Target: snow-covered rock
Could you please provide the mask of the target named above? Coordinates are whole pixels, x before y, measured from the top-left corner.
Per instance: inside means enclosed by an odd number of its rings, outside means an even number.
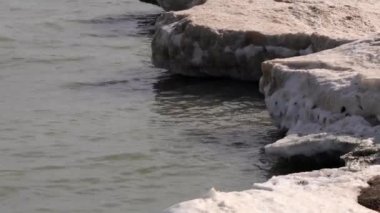
[[[334,169],[328,169],[310,172],[274,177],[262,184],[254,184],[252,189],[239,192],[219,192],[215,190],[211,190],[205,197],[181,203],[173,206],[164,212],[166,213],[250,213],[254,212],[277,213],[315,213],[346,213],[350,212],[361,213],[374,213],[376,212],[358,204],[357,199],[362,188],[369,186],[367,182],[375,176],[380,174],[380,166],[372,166],[358,172],[354,172],[350,171],[346,168]]]
[[[355,148],[372,150],[371,156],[378,156],[380,139],[380,34],[374,37],[346,44],[336,48],[305,56],[273,60],[264,62],[262,67],[263,76],[260,82],[260,89],[264,93],[267,107],[276,124],[281,128],[289,130],[287,136],[273,144],[266,146],[266,152],[286,157],[294,155],[313,155],[320,152],[333,151],[349,152]]]
[[[301,1],[287,0],[207,0],[204,4],[182,11],[165,13],[158,20],[156,33],[152,43],[153,61],[156,66],[168,69],[174,73],[192,76],[205,76],[228,77],[245,80],[259,80],[261,73],[261,63],[267,59],[284,58],[307,54],[335,47],[362,37],[372,33],[380,31],[380,0],[352,0],[348,1],[334,0],[305,0]]]

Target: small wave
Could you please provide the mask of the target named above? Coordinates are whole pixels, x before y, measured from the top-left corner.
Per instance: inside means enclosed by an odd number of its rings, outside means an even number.
[[[122,84],[126,84],[130,82],[127,80],[109,80],[111,81],[95,82],[79,82],[71,83],[64,86],[70,89],[79,89],[89,87],[103,87],[115,85]]]
[[[15,41],[15,39],[8,37],[4,36],[0,36],[0,42],[11,42]]]
[[[124,15],[105,16],[103,17],[86,20],[78,20],[76,21],[80,23],[91,24],[112,24],[129,21],[138,21],[141,25],[145,26],[146,25],[154,25],[156,18],[160,15],[158,14],[122,14]]]
[[[22,61],[26,63],[35,63],[50,64],[54,64],[62,62],[72,62],[81,61],[91,58],[89,57],[79,56],[77,57],[65,57],[43,58],[32,58],[14,57],[11,59],[14,61]]]
[[[120,154],[116,154],[99,157],[95,158],[91,158],[90,160],[97,161],[115,161],[130,160],[135,161],[144,160],[148,160],[151,158],[147,155],[142,153],[122,153]]]
[[[47,28],[52,29],[58,32],[60,32],[64,31],[64,27],[57,23],[48,21],[43,23],[42,22],[42,26],[47,27]]]
[[[75,22],[86,24],[97,25],[97,26],[105,28],[105,31],[102,31],[95,34],[93,33],[87,35],[94,37],[109,37],[132,36],[152,36],[154,32],[154,26],[157,18],[160,14],[125,14],[123,15],[118,15],[101,17],[87,20],[75,20]]]
[[[60,166],[50,165],[46,165],[48,166],[43,166],[34,168],[33,170],[40,171],[56,170],[60,170],[67,169],[67,167],[65,166]]]

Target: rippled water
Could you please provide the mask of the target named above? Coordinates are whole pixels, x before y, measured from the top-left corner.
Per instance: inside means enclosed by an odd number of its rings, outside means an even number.
[[[238,190],[248,188],[254,181],[263,181],[270,175],[271,161],[262,153],[262,147],[276,139],[278,133],[270,123],[262,98],[257,91],[257,84],[221,80],[184,78],[170,75],[163,71],[152,67],[150,60],[150,42],[153,22],[160,9],[134,0],[1,0],[0,6],[0,212],[94,212],[157,212],[177,202],[200,196],[212,187],[222,190]]]

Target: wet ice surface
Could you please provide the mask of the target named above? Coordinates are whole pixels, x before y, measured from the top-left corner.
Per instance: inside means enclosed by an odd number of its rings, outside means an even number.
[[[380,165],[369,167],[357,172],[350,171],[346,168],[332,169],[325,169],[311,172],[299,173],[283,176],[274,177],[264,183],[254,184],[252,188],[248,190],[236,192],[219,192],[213,189],[207,195],[197,199],[177,204],[168,209],[165,213],[183,213],[190,212],[194,213],[209,212],[215,212],[226,213],[231,212],[248,213],[253,211],[264,212],[308,212],[315,213],[324,212],[328,213],[339,212],[376,213],[356,202],[361,190],[368,187],[371,179],[380,172]],[[376,209],[376,196],[365,195],[362,200],[373,209]]]
[[[0,161],[0,204],[3,212],[157,212],[177,202],[199,196],[212,187],[223,190],[240,190],[250,187],[253,182],[264,181],[270,174],[271,160],[263,154],[262,147],[278,138],[278,132],[271,124],[264,106],[263,97],[259,95],[255,84],[223,80],[193,79],[170,76],[163,71],[153,68],[150,61],[150,42],[151,24],[160,9],[134,1],[107,1],[93,0],[75,1],[39,0],[33,1],[7,0],[0,2]]]

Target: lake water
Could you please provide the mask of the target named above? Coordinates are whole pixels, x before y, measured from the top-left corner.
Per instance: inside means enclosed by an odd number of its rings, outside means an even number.
[[[152,24],[161,10],[157,7],[132,0],[1,0],[0,6],[0,212],[39,212],[138,213],[159,212],[175,203],[200,196],[212,187],[221,190],[239,190],[249,188],[253,182],[265,181],[271,173],[272,162],[262,151],[263,146],[274,141],[278,136],[276,129],[272,126],[256,84],[223,80],[185,78],[171,75],[152,66],[150,60],[150,48]]]

